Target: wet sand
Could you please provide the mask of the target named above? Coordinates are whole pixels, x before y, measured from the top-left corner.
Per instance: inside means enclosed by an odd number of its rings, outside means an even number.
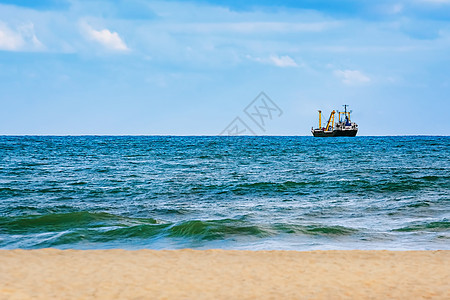
[[[450,299],[450,251],[313,251],[309,252],[281,251],[171,250],[167,251],[145,250],[132,251],[118,250],[67,250],[44,249],[40,250],[0,250],[0,299]]]

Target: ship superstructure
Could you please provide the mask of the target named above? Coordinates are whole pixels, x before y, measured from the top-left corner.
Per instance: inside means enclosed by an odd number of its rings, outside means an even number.
[[[358,125],[350,120],[350,115],[351,111],[347,111],[348,105],[344,105],[344,112],[341,112],[333,110],[331,113],[327,123],[325,127],[322,127],[321,116],[322,118],[322,112],[323,111],[319,110],[319,127],[315,129],[312,127],[311,131],[314,137],[323,137],[346,136],[352,137],[356,136],[358,129]],[[335,115],[337,117],[337,121],[335,124]]]

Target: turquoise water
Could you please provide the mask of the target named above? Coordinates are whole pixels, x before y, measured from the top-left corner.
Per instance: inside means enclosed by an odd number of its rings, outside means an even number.
[[[323,249],[450,249],[450,137],[366,137],[344,138],[281,137],[12,137],[2,136],[0,140],[0,249],[21,248],[101,249],[112,248],[139,249],[219,248],[226,249],[283,249],[300,250]]]

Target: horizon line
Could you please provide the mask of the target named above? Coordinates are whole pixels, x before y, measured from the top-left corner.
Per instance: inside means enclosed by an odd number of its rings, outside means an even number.
[[[164,134],[0,134],[0,137],[315,137],[311,135],[206,135],[194,135],[196,134],[188,135]],[[399,134],[397,135],[359,135],[354,137],[416,137],[450,137],[450,135],[430,134]]]

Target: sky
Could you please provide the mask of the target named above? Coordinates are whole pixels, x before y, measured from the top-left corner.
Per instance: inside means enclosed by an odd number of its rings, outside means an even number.
[[[343,110],[342,104],[348,104],[352,112],[352,120],[359,125],[359,135],[450,135],[450,0],[360,0],[254,1],[199,0],[195,1],[85,0],[0,0],[0,135],[216,135],[233,132],[260,135],[310,135],[311,126],[318,127],[318,109],[323,111],[322,123],[326,121],[332,110]]]

